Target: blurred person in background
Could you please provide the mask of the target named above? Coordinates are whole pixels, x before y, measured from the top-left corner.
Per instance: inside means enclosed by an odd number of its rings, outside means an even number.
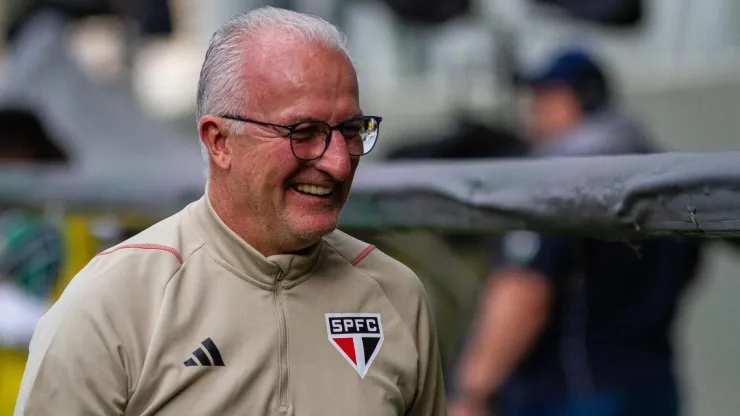
[[[45,221],[32,215],[13,210],[4,210],[0,215],[0,414],[7,415],[12,414],[26,359],[29,345],[33,332],[39,320],[48,309],[51,303],[51,297],[60,277],[64,256],[62,236],[58,229]]]
[[[678,303],[682,294],[697,274],[701,255],[700,241],[675,238],[658,238],[627,243],[520,231],[506,234],[497,257],[498,267],[488,281],[481,298],[474,328],[456,370],[450,409],[450,416],[480,416],[488,413],[492,397],[497,399],[498,414],[505,416],[615,416],[619,415],[676,416],[680,410],[679,387],[675,376],[672,331]],[[569,49],[558,54],[540,74],[520,77],[519,82],[530,90],[531,99],[527,114],[527,136],[533,145],[532,154],[537,157],[607,155],[653,152],[655,148],[640,125],[620,108],[603,67],[583,49]]]
[[[436,329],[424,285],[410,269],[371,246],[335,229],[361,158],[376,146],[381,118],[365,114],[360,107],[357,74],[346,49],[344,37],[333,25],[317,17],[267,6],[233,18],[213,34],[202,68],[197,97],[198,132],[209,177],[204,195],[179,212],[95,257],[75,276],[35,330],[15,415],[239,415],[384,415],[439,416],[447,413]]]
[[[37,321],[48,309],[50,297],[57,281],[62,267],[63,250],[61,234],[57,229],[44,221],[18,212],[10,210],[0,214],[0,347],[27,349]]]

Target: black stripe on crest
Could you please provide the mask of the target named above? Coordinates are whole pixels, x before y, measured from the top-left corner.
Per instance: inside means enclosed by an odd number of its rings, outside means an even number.
[[[362,341],[364,352],[365,363],[368,363],[373,354],[376,350],[380,341],[380,337],[362,337]]]

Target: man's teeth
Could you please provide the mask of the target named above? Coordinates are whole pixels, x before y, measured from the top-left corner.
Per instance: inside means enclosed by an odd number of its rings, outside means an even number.
[[[304,184],[300,184],[295,186],[296,189],[301,192],[304,193],[322,196],[329,195],[332,191],[332,187],[326,187],[314,185]]]

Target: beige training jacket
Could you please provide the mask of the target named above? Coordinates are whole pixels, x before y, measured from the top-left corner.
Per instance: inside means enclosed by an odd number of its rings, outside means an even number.
[[[438,416],[446,414],[442,374],[437,339],[428,301],[421,282],[411,270],[376,249],[337,230],[308,253],[299,255],[278,255],[265,258],[224,225],[205,196],[173,216],[94,258],[72,281],[59,300],[38,324],[30,349],[30,355],[19,394],[15,415],[105,416],[112,415],[147,415],[180,416],[219,415],[377,416],[392,415]]]

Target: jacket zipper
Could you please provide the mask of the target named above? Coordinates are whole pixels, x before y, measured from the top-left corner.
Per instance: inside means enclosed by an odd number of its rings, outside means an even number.
[[[284,411],[288,409],[288,374],[287,351],[288,347],[287,342],[287,329],[285,303],[282,295],[283,289],[283,279],[284,275],[281,271],[276,278],[274,294],[274,301],[278,323],[279,349],[278,347],[279,361],[278,398],[278,406],[280,411]]]

